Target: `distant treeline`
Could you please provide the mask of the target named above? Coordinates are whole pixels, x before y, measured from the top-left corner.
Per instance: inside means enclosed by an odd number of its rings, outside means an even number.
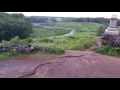
[[[11,40],[9,39],[16,37],[14,36],[19,36],[19,38],[23,39],[28,37],[29,35],[32,31],[32,27],[30,19],[29,19],[22,14],[14,14],[16,13],[12,14],[11,14],[0,12],[0,41],[3,40]]]
[[[91,22],[95,23],[106,24],[104,23],[109,24],[110,19],[108,18],[99,17],[95,18],[87,18],[89,17],[84,18],[80,17],[82,18],[78,18],[64,17],[54,17],[40,16],[33,16],[29,17],[32,22],[35,23],[44,23],[49,21],[54,22],[60,21],[63,22]],[[120,27],[120,19],[118,19],[117,25],[119,25]]]

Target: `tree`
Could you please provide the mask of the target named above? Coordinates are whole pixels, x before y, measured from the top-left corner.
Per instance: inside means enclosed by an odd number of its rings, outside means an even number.
[[[27,38],[32,31],[32,26],[30,20],[27,18],[22,14],[5,14],[7,13],[0,12],[0,41],[5,40],[11,40],[9,39],[16,37],[14,36],[19,36],[20,40],[21,39]]]
[[[102,35],[107,27],[106,25],[101,25],[98,29],[97,34],[98,36],[102,36]]]

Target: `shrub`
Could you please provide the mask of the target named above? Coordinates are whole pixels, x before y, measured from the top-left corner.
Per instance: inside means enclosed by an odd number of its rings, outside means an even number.
[[[11,38],[10,43],[11,44],[19,44],[21,40],[20,40],[18,36],[13,37],[15,38]]]
[[[76,44],[70,49],[75,50],[82,50],[83,49],[83,45],[79,44]]]
[[[67,39],[77,39],[73,36],[68,36]]]
[[[43,47],[42,52],[47,53],[56,54],[60,54],[64,53],[64,50],[59,48],[53,47]]]
[[[94,51],[98,53],[99,53],[112,56],[120,56],[120,47],[114,47],[106,46],[102,46],[93,50]]]
[[[33,40],[29,38],[23,39],[21,39],[17,36],[16,35],[13,39],[12,37],[10,41],[1,40],[3,41],[1,42],[5,45],[14,44],[19,44],[24,45],[25,44],[29,44],[33,42]]]
[[[0,60],[3,60],[9,58],[9,53],[7,52],[3,52],[5,53],[0,53]]]
[[[44,38],[44,39],[39,40],[39,42],[47,42],[45,43],[52,42],[50,43],[54,42],[54,41],[48,38]]]
[[[106,25],[101,25],[98,29],[97,34],[98,36],[102,36],[102,35],[107,27]]]
[[[2,39],[2,44],[5,45],[9,45],[10,43],[10,42],[3,40]]]
[[[29,43],[32,43],[34,41],[30,38],[26,38],[25,40]]]
[[[8,52],[4,52],[0,53],[0,60],[4,60],[10,57],[17,56],[24,54],[26,53],[22,51],[20,51],[12,50]]]

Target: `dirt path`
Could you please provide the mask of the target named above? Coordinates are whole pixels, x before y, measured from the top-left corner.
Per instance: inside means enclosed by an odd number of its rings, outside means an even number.
[[[66,50],[65,54],[60,56],[55,60],[36,60],[38,61],[32,60],[28,60],[27,56],[24,57],[26,58],[12,58],[12,60],[1,61],[0,64],[0,78],[120,78],[120,58],[109,56],[103,55],[96,53],[92,52],[89,48],[88,50],[78,51],[80,50]]]

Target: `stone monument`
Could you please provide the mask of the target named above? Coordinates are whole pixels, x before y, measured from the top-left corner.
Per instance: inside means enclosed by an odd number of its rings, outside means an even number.
[[[112,15],[111,19],[110,20],[109,26],[105,31],[103,34],[101,39],[102,45],[116,46],[120,46],[120,35],[117,29],[117,15]]]
[[[111,19],[110,20],[109,27],[105,30],[104,34],[107,34],[118,35],[119,33],[116,27],[117,27],[117,15],[112,15]]]

